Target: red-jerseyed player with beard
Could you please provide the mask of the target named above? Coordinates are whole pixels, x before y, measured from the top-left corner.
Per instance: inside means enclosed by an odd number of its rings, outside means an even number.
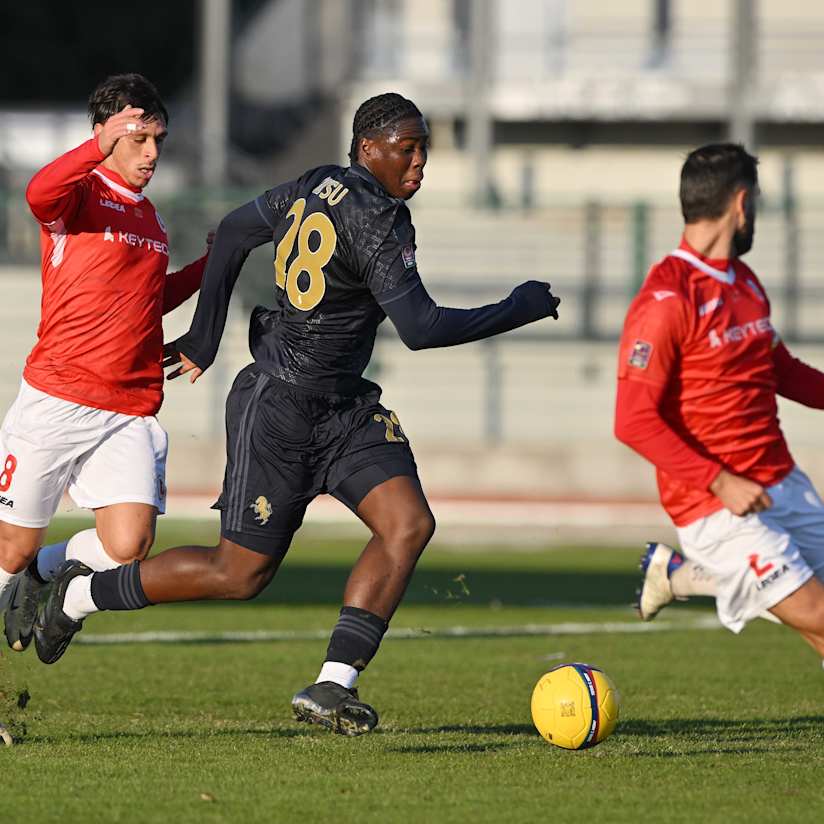
[[[668,547],[655,560],[669,589],[668,597],[646,606],[648,618],[674,595],[715,594],[720,621],[736,633],[750,620],[768,613],[798,631],[824,658],[824,504],[806,476],[795,464],[778,422],[776,394],[814,408],[824,408],[824,373],[794,359],[771,325],[769,300],[760,281],[739,258],[752,246],[758,192],[757,161],[739,145],[721,144],[700,147],[688,156],[681,171],[680,198],[686,226],[680,247],[654,266],[629,309],[620,345],[615,435],[656,465],[661,502],[674,522],[687,563],[678,568]]]
[[[153,542],[157,514],[164,512],[167,436],[154,417],[162,403],[162,316],[198,291],[206,257],[167,277],[168,251],[166,228],[142,190],[153,177],[167,131],[168,114],[153,84],[137,73],[108,77],[92,94],[88,103],[94,136],[40,170],[28,185],[27,201],[41,228],[43,294],[38,339],[26,362],[21,388],[0,429],[0,597],[8,600],[5,625],[8,644],[20,651],[29,645],[40,589],[66,558],[78,558],[99,571],[144,557]],[[96,528],[77,533],[69,542],[38,551],[46,528],[66,489],[78,505],[95,511]]]

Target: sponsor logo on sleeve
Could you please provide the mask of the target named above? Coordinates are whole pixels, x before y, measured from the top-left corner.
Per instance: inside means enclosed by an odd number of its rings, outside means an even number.
[[[412,268],[416,266],[415,255],[415,249],[414,244],[410,243],[402,246],[401,255],[405,268]]]
[[[668,298],[677,296],[674,291],[664,290],[657,290],[653,291],[653,295],[656,301],[660,302]]]
[[[651,343],[638,339],[634,343],[630,353],[628,361],[629,365],[641,369],[646,369],[648,365],[654,347]]]

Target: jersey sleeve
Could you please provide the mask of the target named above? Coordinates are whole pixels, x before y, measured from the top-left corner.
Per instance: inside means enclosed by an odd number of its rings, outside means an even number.
[[[824,409],[824,373],[794,357],[785,345],[779,341],[773,350],[773,360],[775,368],[777,385],[776,390],[779,395],[811,408]]]
[[[618,379],[643,381],[649,383],[663,385],[667,383],[673,367],[678,358],[681,345],[689,331],[689,325],[686,299],[678,292],[666,289],[654,290],[645,288],[636,298],[631,305],[626,318],[619,347]]]
[[[209,367],[215,358],[224,329],[231,295],[239,273],[251,250],[272,239],[273,227],[277,219],[273,210],[268,203],[268,192],[231,212],[220,223],[208,258],[195,314],[189,331],[174,343],[176,349],[184,354],[203,370]]]
[[[196,292],[200,288],[208,256],[206,254],[176,272],[167,274],[164,284],[163,307],[162,311],[164,315],[178,307]]]
[[[415,232],[408,209],[404,204],[397,209],[392,227],[375,252],[368,260],[362,263],[364,283],[376,299],[381,303],[381,295],[391,292],[395,298],[414,288],[420,283],[415,256]]]
[[[104,159],[96,138],[92,138],[74,149],[62,155],[44,167],[34,175],[27,188],[26,199],[35,218],[47,227],[59,220],[68,226],[83,201],[85,179]]]

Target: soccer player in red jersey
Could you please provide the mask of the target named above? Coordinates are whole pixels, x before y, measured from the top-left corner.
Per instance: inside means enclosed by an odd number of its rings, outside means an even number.
[[[96,569],[107,569],[145,556],[153,541],[156,517],[164,511],[167,437],[155,418],[162,401],[162,317],[198,290],[205,266],[205,256],[174,274],[166,275],[169,257],[166,227],[143,191],[155,173],[167,131],[168,114],[153,84],[138,74],[112,76],[101,83],[88,100],[94,136],[38,171],[27,188],[27,201],[41,228],[43,294],[37,342],[26,361],[20,392],[4,420],[0,434],[0,594],[7,597],[6,634],[10,646],[21,651],[29,644],[39,591],[66,558],[77,558]],[[94,510],[97,526],[35,555],[65,490],[79,506]]]
[[[680,200],[686,226],[680,246],[653,267],[628,311],[620,344],[615,435],[655,465],[661,502],[676,526],[682,550],[690,563],[669,569],[672,595],[715,594],[720,622],[736,633],[750,620],[768,613],[799,632],[824,658],[824,504],[805,474],[796,466],[778,423],[777,394],[814,408],[824,408],[824,374],[793,357],[771,324],[769,298],[754,272],[739,259],[752,246],[758,193],[757,160],[737,144],[716,144],[699,148],[688,155],[681,172]],[[654,559],[665,570],[673,556]]]

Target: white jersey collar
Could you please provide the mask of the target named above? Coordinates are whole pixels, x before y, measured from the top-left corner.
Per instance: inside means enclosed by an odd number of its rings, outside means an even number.
[[[735,281],[735,272],[731,262],[726,272],[722,270],[710,266],[692,253],[684,249],[679,248],[672,251],[669,255],[677,257],[688,262],[696,268],[719,281],[732,285]]]
[[[117,183],[109,178],[98,168],[95,168],[92,173],[98,176],[105,182],[108,187],[134,202],[141,202],[144,198],[143,192],[135,192],[122,185]]]

